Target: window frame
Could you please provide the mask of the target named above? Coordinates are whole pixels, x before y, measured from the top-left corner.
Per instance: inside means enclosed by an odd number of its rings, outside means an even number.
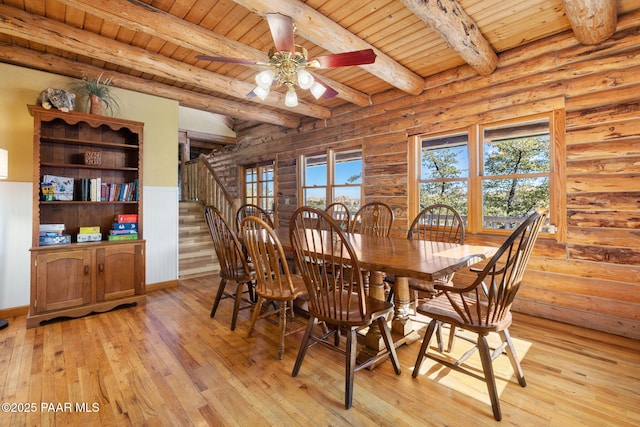
[[[242,166],[241,171],[242,177],[241,182],[243,183],[242,188],[242,196],[243,204],[254,204],[266,210],[270,215],[275,223],[277,217],[276,213],[277,207],[277,185],[276,162],[272,160]],[[269,196],[264,194],[264,183],[271,182],[273,187],[273,194]],[[250,198],[246,189],[250,183],[254,183],[256,190],[256,195]],[[266,180],[262,179],[264,173],[262,169],[271,168],[272,180]],[[255,170],[256,181],[247,181],[247,175],[250,170]],[[271,206],[268,206],[269,200],[271,200]]]
[[[468,137],[468,151],[469,169],[467,203],[467,223],[466,230],[467,234],[490,235],[509,235],[514,230],[505,230],[486,228],[482,228],[482,184],[487,178],[481,175],[484,158],[482,137],[484,129],[493,127],[530,121],[546,118],[549,122],[549,168],[549,223],[553,232],[541,232],[541,237],[553,239],[560,242],[566,242],[566,177],[565,173],[566,153],[564,134],[565,126],[565,109],[556,109],[550,111],[498,120],[485,121],[458,128],[414,135],[409,138],[409,204],[408,208],[409,218],[414,218],[420,212],[420,190],[422,165],[421,160],[422,140],[427,139],[466,133]]]
[[[315,157],[324,156],[326,159],[326,173],[327,171],[325,190],[325,207],[334,202],[334,192],[336,189],[352,187],[359,187],[359,193],[360,207],[363,203],[364,181],[364,157],[362,147],[352,147],[338,150],[334,149],[329,149],[323,152],[316,152],[299,155],[298,162],[300,166],[298,180],[299,184],[298,189],[299,193],[297,198],[300,206],[305,205],[305,193],[307,189],[319,188],[323,186],[311,186],[306,184],[306,177],[307,159]],[[340,154],[360,152],[360,161],[362,165],[361,179],[359,184],[336,184],[335,176],[336,164],[336,159]]]

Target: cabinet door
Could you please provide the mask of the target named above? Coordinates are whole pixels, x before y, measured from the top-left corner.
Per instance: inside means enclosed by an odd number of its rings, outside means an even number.
[[[140,243],[108,246],[98,248],[96,252],[97,267],[96,298],[97,301],[102,301],[143,294],[144,280],[144,268],[143,245]]]
[[[39,254],[36,259],[36,289],[37,299],[35,304],[36,312],[41,313],[80,306],[91,302],[91,251],[56,251],[52,252]]]

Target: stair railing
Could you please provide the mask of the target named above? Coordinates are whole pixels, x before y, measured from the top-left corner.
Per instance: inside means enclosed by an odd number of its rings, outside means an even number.
[[[181,196],[182,200],[199,201],[206,206],[214,206],[219,210],[230,224],[235,224],[235,213],[239,206],[239,200],[231,198],[224,185],[203,155],[200,155],[199,159],[187,162],[183,166],[182,175]]]

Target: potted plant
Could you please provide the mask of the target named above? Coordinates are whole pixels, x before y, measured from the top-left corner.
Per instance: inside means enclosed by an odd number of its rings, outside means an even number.
[[[111,91],[111,85],[112,79],[111,77],[103,79],[103,73],[102,73],[95,79],[85,75],[83,79],[73,84],[72,88],[78,95],[87,97],[90,106],[89,111],[93,114],[102,114],[102,104],[110,111],[112,115],[119,109],[119,102],[116,96]]]

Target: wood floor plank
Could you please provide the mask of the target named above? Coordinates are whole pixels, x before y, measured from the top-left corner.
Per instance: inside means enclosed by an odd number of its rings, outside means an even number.
[[[344,410],[344,364],[341,356],[317,345],[309,349],[297,378],[290,377],[303,331],[286,337],[284,360],[277,360],[277,325],[259,321],[252,337],[247,336],[250,310],[240,311],[237,330],[229,331],[232,300],[223,301],[214,319],[208,317],[219,280],[214,275],[182,280],[178,288],[149,292],[146,304],[27,329],[24,316],[10,319],[10,327],[0,332],[0,394],[2,403],[35,403],[36,411],[0,413],[0,426],[30,425],[49,426],[100,426],[145,425],[172,426],[356,425],[363,426],[473,425],[601,426],[640,426],[640,342],[515,313],[511,334],[528,383],[526,388],[519,387],[506,356],[494,361],[503,419],[499,424],[493,418],[485,384],[426,359],[416,380],[411,375],[420,342],[397,349],[403,374],[396,376],[389,362],[356,373],[352,409]],[[460,355],[469,348],[469,344],[459,339],[452,356]],[[476,354],[466,362],[472,370],[482,369]]]

